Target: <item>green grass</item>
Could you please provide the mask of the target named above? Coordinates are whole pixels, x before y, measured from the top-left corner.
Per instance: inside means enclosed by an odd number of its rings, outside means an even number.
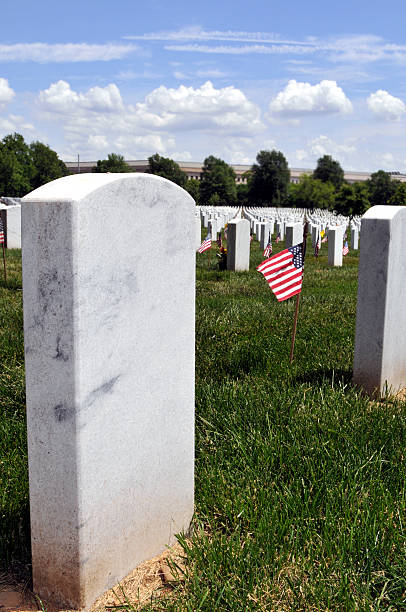
[[[2,262],[0,269],[0,418],[0,564],[8,564],[15,560],[26,562],[29,557],[29,531],[28,478],[26,438],[23,335],[21,264],[21,250],[7,250],[7,283],[4,282]]]
[[[252,243],[251,270],[246,273],[218,272],[213,248],[209,270],[207,253],[197,256],[196,383],[196,508],[193,539],[183,542],[188,563],[187,579],[165,601],[150,603],[146,609],[225,611],[266,610],[406,610],[406,461],[406,403],[398,401],[372,402],[351,385],[358,259],[352,251],[340,270],[327,267],[325,246],[318,261],[313,258],[309,245],[300,309],[294,364],[288,364],[295,299],[279,304],[255,267],[262,259],[257,242]],[[2,353],[1,396],[1,460],[0,495],[7,520],[0,527],[0,543],[8,559],[27,554],[27,490],[22,353],[21,286],[17,274],[13,290],[0,287],[1,349]],[[18,271],[18,253],[11,256]]]

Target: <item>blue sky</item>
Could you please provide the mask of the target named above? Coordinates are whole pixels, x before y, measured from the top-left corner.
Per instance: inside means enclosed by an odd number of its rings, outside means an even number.
[[[1,0],[0,81],[0,137],[17,130],[30,142],[37,139],[47,143],[65,160],[75,160],[78,152],[83,160],[97,160],[114,151],[129,159],[143,159],[156,152],[175,159],[201,161],[211,153],[231,163],[253,163],[258,150],[276,148],[284,153],[292,167],[313,167],[320,156],[330,154],[348,170],[389,170],[406,172],[406,43],[404,30],[406,4],[399,1],[382,3],[343,0],[339,3],[260,0],[243,1],[138,1],[72,0],[68,3]]]

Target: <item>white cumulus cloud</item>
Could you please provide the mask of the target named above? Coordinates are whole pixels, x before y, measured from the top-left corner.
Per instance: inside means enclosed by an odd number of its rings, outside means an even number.
[[[8,80],[4,78],[0,78],[0,107],[8,103],[12,100],[15,95],[15,93],[11,87],[9,85]]]
[[[255,104],[248,100],[243,92],[233,86],[217,89],[208,81],[198,88],[181,85],[175,89],[162,85],[148,94],[144,102],[136,104],[135,111],[138,118],[146,125],[157,128],[174,128],[183,130],[198,129],[216,129],[227,130],[232,129],[243,132],[252,132],[262,128],[259,109]]]
[[[53,123],[61,131],[70,151],[80,151],[82,155],[95,157],[103,152],[119,151],[127,157],[135,159],[158,152],[169,157],[177,152],[189,156],[189,143],[196,139],[196,131],[200,139],[205,137],[211,141],[217,137],[224,144],[224,139],[262,133],[264,129],[259,107],[248,99],[242,91],[232,86],[217,88],[209,81],[198,87],[188,87],[183,84],[176,88],[169,88],[163,85],[154,89],[135,104],[127,104],[123,101],[119,88],[114,84],[82,91],[75,90],[67,81],[60,80],[51,84],[48,88],[40,91],[36,98],[37,110],[44,121]],[[180,134],[184,142],[181,150],[176,140]]]
[[[392,121],[399,121],[406,113],[406,105],[401,99],[393,96],[384,90],[379,90],[370,95],[367,100],[368,107],[376,117]]]
[[[271,101],[269,107],[272,114],[290,117],[295,117],[313,114],[347,114],[351,113],[353,109],[351,101],[347,97],[344,92],[335,81],[324,80],[314,86],[307,82],[298,82],[295,80],[290,80],[284,89],[277,94]]]
[[[61,80],[52,84],[48,89],[44,90],[39,93],[39,100],[42,106],[48,110],[60,113],[67,113],[71,114],[84,109],[96,112],[103,112],[120,111],[123,107],[120,91],[115,84],[110,84],[103,88],[95,86],[84,93],[74,91],[66,81]]]

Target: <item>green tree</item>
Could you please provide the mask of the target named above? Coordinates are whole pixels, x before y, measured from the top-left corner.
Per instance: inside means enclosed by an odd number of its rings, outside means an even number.
[[[66,165],[59,158],[56,152],[54,151],[48,146],[36,140],[29,145],[30,155],[33,166],[33,170],[31,182],[32,190],[50,181],[67,175],[68,171]]]
[[[282,152],[274,150],[270,151],[266,150],[262,150],[257,154],[256,161],[257,163],[252,166],[248,186],[249,199],[254,204],[258,206],[282,206],[286,204],[288,197],[288,188],[290,180],[290,172],[288,166],[287,161]]]
[[[391,175],[383,170],[379,170],[376,172],[371,174],[371,178],[367,182],[369,193],[369,198],[372,206],[379,205],[387,205],[397,189],[398,181],[392,180]]]
[[[341,166],[338,161],[334,160],[330,155],[325,155],[318,159],[316,168],[313,174],[313,177],[320,180],[325,183],[328,182],[332,183],[336,189],[339,189],[344,181],[344,172]]]
[[[200,202],[200,181],[196,179],[189,179],[186,183],[184,187],[187,192],[192,196],[198,206]]]
[[[237,204],[240,206],[248,206],[249,204],[249,197],[248,184],[244,183],[239,183],[241,184],[237,184]]]
[[[131,167],[126,163],[123,156],[115,153],[108,154],[107,159],[97,161],[97,165],[93,168],[93,172],[100,173],[110,172],[113,173],[123,173],[132,171]]]
[[[200,194],[202,203],[206,204],[218,202],[218,205],[232,205],[236,203],[237,195],[235,180],[236,176],[232,167],[222,160],[213,156],[209,156],[204,161],[202,177],[200,184]]]
[[[149,166],[149,173],[157,175],[167,179],[177,184],[184,188],[187,182],[187,177],[186,173],[182,171],[179,165],[174,161],[172,159],[163,157],[157,153],[148,158]]]
[[[17,133],[5,136],[0,142],[0,194],[12,197],[21,197],[31,191],[31,182],[34,170],[29,147],[25,142],[23,136]]]
[[[370,206],[368,187],[365,182],[356,182],[358,183],[350,184],[344,183],[336,195],[334,209],[340,214],[350,216],[359,215],[363,215]]]
[[[390,198],[388,202],[389,205],[402,206],[406,206],[406,183],[402,182],[396,181],[397,185],[396,190]]]
[[[291,206],[298,208],[316,208],[333,210],[335,201],[335,191],[334,186],[330,183],[324,183],[318,179],[313,178],[311,175],[303,174],[300,178],[298,183],[289,185],[289,196]]]

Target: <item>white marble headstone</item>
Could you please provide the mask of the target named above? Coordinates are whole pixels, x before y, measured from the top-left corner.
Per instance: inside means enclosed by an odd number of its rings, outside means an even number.
[[[176,184],[152,174],[83,174],[65,177],[47,184],[27,195],[23,202],[23,288],[33,580],[35,592],[42,597],[75,608],[88,607],[103,592],[120,580],[141,562],[162,552],[178,532],[188,529],[193,511],[194,436],[194,403],[195,201]],[[154,239],[159,235],[159,250]]]
[[[228,222],[227,245],[227,269],[234,271],[245,271],[249,270],[250,258],[250,225],[248,220],[242,219],[235,219]]]
[[[362,219],[362,238],[360,246],[359,276],[353,377],[355,383],[363,387],[369,393],[395,392],[406,386],[406,306],[406,260],[404,256],[404,246],[406,242],[406,207],[382,205],[370,208]]]
[[[340,226],[336,226],[334,227],[330,227],[328,233],[328,265],[338,267],[342,267],[343,253],[343,242],[344,228]]]

